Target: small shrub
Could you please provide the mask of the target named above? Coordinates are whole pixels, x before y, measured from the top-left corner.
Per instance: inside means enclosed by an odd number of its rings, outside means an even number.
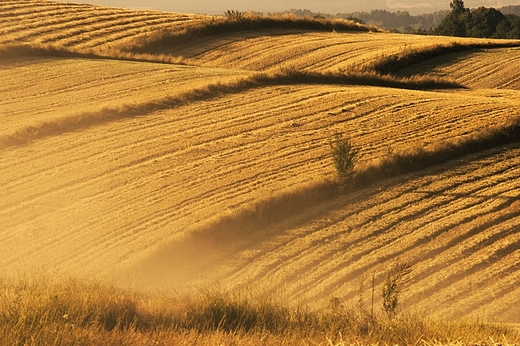
[[[359,151],[353,147],[349,139],[343,138],[342,134],[336,133],[330,143],[331,152],[338,177],[340,183],[344,185],[347,181],[353,174],[356,161],[356,157]]]
[[[399,298],[403,285],[409,281],[409,275],[412,272],[411,265],[406,263],[398,263],[387,272],[387,276],[383,285],[382,293],[383,303],[383,309],[386,313],[389,319],[391,319],[397,315],[397,310],[399,303]]]
[[[280,69],[280,73],[277,77],[281,80],[285,80],[289,82],[299,83],[303,83],[310,78],[307,78],[310,76],[305,70],[299,69],[294,66],[286,66],[288,67],[283,67]]]

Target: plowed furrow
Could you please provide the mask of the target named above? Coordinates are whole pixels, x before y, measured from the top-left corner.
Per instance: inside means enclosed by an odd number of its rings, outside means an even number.
[[[85,4],[77,4],[63,3],[59,4],[55,2],[38,2],[34,1],[30,2],[18,1],[3,1],[0,5],[0,9],[2,9],[2,15],[7,16],[12,14],[21,15],[28,15],[37,14],[41,12],[52,11],[57,9],[61,9],[73,11],[74,10],[89,9],[93,6]]]
[[[225,123],[221,124],[228,129],[234,130],[233,129],[233,127],[229,128],[229,126]],[[293,157],[293,155],[297,155],[297,151],[294,151],[293,154],[289,154],[288,153],[289,157]],[[224,172],[220,174],[220,176],[224,176],[228,174],[228,172],[224,171]],[[314,146],[311,146],[310,148],[312,153],[312,149],[316,149],[318,147]],[[244,122],[247,122],[250,117],[248,117],[244,119]],[[202,133],[201,132],[201,137],[203,137],[206,135]],[[194,199],[201,197],[202,196],[195,196]],[[240,127],[236,127],[237,131],[241,128]],[[211,140],[218,140],[218,138],[214,138]],[[326,140],[326,137],[323,137],[323,140]],[[278,146],[277,150],[281,149]],[[287,153],[285,153],[282,155],[287,155]],[[317,157],[324,157],[321,155]],[[253,166],[249,166],[250,169]],[[255,115],[253,114],[252,116],[254,117]],[[322,96],[326,96],[326,93],[325,95]],[[320,98],[316,99],[319,100],[319,99]],[[225,138],[223,137],[222,137],[220,138]],[[312,157],[312,155],[309,156]],[[215,177],[218,178],[218,177],[219,176]]]
[[[480,202],[465,210],[466,218],[457,224],[447,224],[438,232],[439,242],[440,243],[430,249],[422,255],[424,263],[428,264],[431,259],[450,254],[456,256],[441,263],[444,266],[456,262],[464,258],[468,253],[480,247],[480,245],[474,245],[475,237],[487,237],[486,242],[501,237],[495,234],[494,238],[485,235],[488,230],[493,228],[494,223],[500,223],[501,219],[507,220],[516,215],[512,206],[514,198],[489,198]],[[434,274],[440,268],[432,266],[426,271],[420,273],[425,276]],[[483,209],[480,212],[474,209],[479,206]],[[504,193],[513,192],[517,189],[511,189],[511,191],[504,191]],[[436,290],[431,289],[432,292]],[[488,205],[483,204],[488,203]]]
[[[394,203],[390,201],[381,201],[377,204],[364,207],[361,219],[355,215],[347,214],[343,220],[334,220],[334,224],[339,225],[326,232],[321,232],[321,229],[316,230],[316,240],[309,244],[303,252],[286,254],[289,259],[280,262],[277,267],[270,266],[267,271],[263,272],[252,278],[252,282],[267,275],[271,276],[280,270],[290,268],[302,268],[302,272],[312,272],[319,268],[318,272],[323,278],[331,273],[322,274],[325,269],[321,266],[326,259],[334,257],[340,258],[347,253],[353,255],[347,262],[354,262],[372,251],[373,246],[369,246],[370,250],[356,254],[351,253],[360,249],[357,244],[371,243],[378,240],[386,233],[405,220],[414,217],[407,205],[421,205],[421,209],[415,212],[419,215],[429,208],[426,204],[423,208],[421,197],[412,193],[403,193],[400,197],[402,204],[396,208]],[[302,249],[298,239],[292,241],[296,243],[284,243],[271,251],[280,251],[284,248]],[[322,245],[330,242],[334,244],[322,250],[318,258],[314,258],[313,254],[318,246],[311,245]],[[359,232],[359,230],[364,229],[367,224],[378,230],[373,232]],[[314,286],[322,279],[317,278],[314,282],[309,282],[307,286]],[[381,227],[379,222],[384,215],[385,224]],[[308,262],[303,268],[301,262]],[[348,234],[349,240],[342,239]],[[335,265],[331,271],[337,270]],[[310,258],[314,259],[309,263]]]
[[[43,43],[54,43],[61,46],[70,47],[85,45],[88,46],[89,41],[101,40],[105,39],[108,43],[116,40],[110,36],[115,36],[120,38],[124,38],[139,34],[149,30],[150,26],[167,26],[171,24],[172,20],[168,18],[148,19],[147,17],[144,21],[141,17],[129,18],[124,17],[111,21],[96,22],[89,25],[77,25],[73,27],[67,27],[64,34],[59,30],[51,30],[55,33],[47,35],[40,41]]]
[[[459,41],[461,39],[436,37],[425,41],[416,40],[414,36],[383,34],[385,35],[373,34],[321,33],[287,33],[283,35],[276,35],[271,32],[260,32],[253,36],[242,37],[242,34],[232,35],[206,40],[199,46],[188,46],[173,53],[209,66],[223,66],[261,71],[275,71],[283,67],[293,67],[299,70],[306,69],[320,72],[322,71],[343,69],[347,71],[351,69],[357,69],[381,57],[381,54],[398,54],[407,49],[419,49],[437,44],[444,44],[450,42]],[[266,39],[266,33],[270,39]]]
[[[169,28],[173,25],[184,25],[189,21],[201,19],[205,16],[192,16],[154,11],[137,11],[95,6],[85,6],[72,4],[46,3],[39,7],[31,6],[17,8],[11,7],[4,8],[3,14],[11,19],[4,25],[0,26],[0,31],[3,43],[21,42],[51,44],[72,47],[81,47],[85,48],[98,46],[105,43],[111,43],[147,32],[163,28]]]
[[[23,10],[16,11],[9,9],[2,9],[2,13],[1,16],[15,20],[15,22],[9,22],[2,26],[3,28],[7,28],[15,26],[20,29],[22,29],[21,21],[27,25],[31,23],[35,26],[37,21],[44,25],[55,23],[61,23],[64,17],[74,18],[72,20],[77,20],[79,15],[88,11],[88,8],[66,7],[59,7],[55,8],[51,7],[46,7],[39,9],[30,8]]]
[[[0,109],[4,126],[1,131],[4,136],[15,133],[31,126],[41,126],[41,119],[48,123],[54,121],[57,127],[61,126],[61,119],[76,115],[82,111],[103,114],[103,107],[111,107],[116,110],[120,107],[131,102],[148,101],[151,94],[156,98],[179,95],[194,88],[202,88],[212,81],[225,82],[247,74],[240,72],[234,73],[222,70],[201,70],[197,72],[190,67],[182,67],[152,64],[142,66],[135,63],[119,63],[91,60],[51,59],[41,63],[35,63],[0,72],[1,78],[7,82],[0,90],[5,97],[0,102]],[[25,80],[34,73],[45,67],[49,68],[40,72],[38,80],[34,83]],[[82,72],[75,72],[77,67]],[[38,104],[36,110],[34,104]]]
[[[396,223],[393,217],[394,212],[390,212],[378,221],[365,222],[361,225],[347,225],[355,229],[362,229],[370,234],[370,237],[353,240],[350,244],[343,244],[339,241],[334,242],[321,252],[311,265],[303,266],[302,272],[313,273],[306,284],[298,289],[305,291],[310,290],[314,287],[319,287],[324,292],[332,292],[339,282],[332,280],[341,266],[348,268],[350,263],[364,263],[364,265],[348,272],[342,271],[341,280],[348,282],[359,280],[359,277],[368,272],[380,262],[386,262],[404,255],[411,255],[433,239],[454,228],[454,225],[446,225],[435,233],[427,232],[424,237],[407,244],[402,240],[406,238],[410,240],[418,236],[422,230],[416,227],[405,230],[397,226],[412,220],[424,220],[430,223],[443,223],[443,217],[429,215],[428,210],[437,209],[438,205],[416,201],[423,207],[415,211],[407,209],[400,212],[403,216]],[[453,214],[465,213],[472,208],[482,208],[481,203],[456,207],[453,203],[443,201],[441,205],[445,208],[440,215],[445,216],[445,210],[449,209]],[[291,260],[283,264],[283,268],[275,269],[288,271],[288,267],[301,268],[301,262],[308,262],[310,258],[316,257],[307,253],[295,257],[296,262],[292,267]],[[474,215],[460,222],[471,221]],[[316,299],[322,295],[310,296],[309,299]],[[481,214],[489,214],[490,210],[484,210]],[[310,246],[311,252],[316,251],[316,247]],[[505,205],[499,205],[495,209],[500,210]],[[372,256],[377,248],[378,257]],[[264,273],[272,277],[277,273]],[[355,291],[352,296],[346,296],[346,298],[355,298]],[[403,205],[409,204],[404,200]]]
[[[36,41],[44,43],[57,42],[61,39],[68,38],[73,38],[77,35],[86,32],[94,32],[101,29],[112,30],[125,30],[127,25],[137,22],[154,24],[156,22],[166,22],[172,19],[161,16],[144,16],[138,13],[126,13],[117,14],[112,13],[100,14],[93,17],[91,12],[85,11],[84,13],[57,17],[53,16],[48,17],[49,19],[42,21],[39,17],[37,20],[22,18],[18,25],[7,30],[4,34],[11,34],[18,32],[17,39],[23,41],[27,41],[34,38]]]
[[[93,181],[92,180],[92,182],[93,182]]]
[[[386,246],[388,246],[389,255],[387,259],[394,258],[398,258],[404,255],[413,256],[419,256],[414,260],[419,262],[423,255],[426,262],[435,256],[430,252],[423,254],[425,252],[420,248],[426,245],[430,245],[432,239],[436,239],[440,237],[446,242],[446,233],[450,233],[462,226],[463,230],[469,221],[470,222],[481,215],[486,215],[493,212],[490,210],[502,210],[502,208],[511,204],[510,200],[503,201],[499,199],[499,203],[492,207],[492,203],[484,207],[481,205],[489,199],[484,200],[473,200],[464,201],[455,200],[452,202],[443,202],[441,211],[436,213],[424,212],[422,214],[412,215],[408,221],[409,224],[412,220],[419,220],[422,225],[415,222],[408,232],[413,232],[413,237],[406,237],[410,240],[420,235],[425,230],[424,238],[418,238],[407,245],[402,240],[398,242],[400,245],[396,247],[394,241],[406,236],[406,234],[397,233],[394,239],[390,238],[390,242],[386,245],[380,243],[372,246],[368,245],[369,250],[377,248],[380,253],[384,251]],[[471,232],[463,236],[459,236],[454,242],[450,242],[438,252],[444,254],[452,246],[457,248],[456,243],[467,241],[464,237],[472,237]],[[458,222],[454,224],[448,221],[450,218],[445,216],[446,210],[450,210],[450,213],[456,215],[468,215],[466,218],[462,217]],[[365,268],[360,268],[357,274],[361,273],[366,270],[371,266],[375,266],[377,262],[370,264],[369,262]],[[443,225],[441,227],[432,232],[431,224]],[[439,210],[438,206],[432,205],[431,210]],[[378,261],[382,259],[380,254]],[[465,202],[461,205],[460,206],[460,202]],[[373,228],[378,229],[377,225]],[[455,232],[456,235],[461,232]],[[393,230],[394,233],[398,230]],[[417,250],[417,255],[414,254]]]
[[[57,14],[49,13],[40,14],[36,17],[28,16],[23,16],[13,23],[15,25],[5,28],[3,34],[10,34],[18,40],[25,41],[34,38],[41,40],[52,33],[61,33],[64,35],[72,35],[75,33],[67,31],[77,27],[82,27],[86,28],[93,24],[97,23],[103,25],[110,25],[110,20],[115,21],[127,18],[124,14],[113,13],[113,11],[99,12],[94,15],[91,11],[85,10],[79,10],[74,12],[66,11]],[[139,17],[139,14],[127,14],[131,17]],[[14,36],[15,32],[19,34]]]
[[[435,281],[439,276],[443,276],[443,285],[430,297],[420,297],[428,302],[433,301],[445,307],[444,317],[454,318],[462,316],[467,316],[474,312],[482,313],[486,309],[486,305],[491,303],[497,298],[512,290],[515,286],[508,285],[504,286],[503,283],[509,281],[507,276],[519,269],[513,258],[518,257],[518,234],[513,234],[499,238],[493,245],[482,248],[453,265],[444,267],[443,272],[449,275],[430,275],[430,281]],[[518,228],[518,217],[514,222]],[[468,295],[472,295],[473,299],[467,299]],[[452,307],[456,303],[456,308]]]

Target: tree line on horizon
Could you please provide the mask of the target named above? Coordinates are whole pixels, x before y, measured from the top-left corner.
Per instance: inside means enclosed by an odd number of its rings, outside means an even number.
[[[454,0],[450,5],[451,10],[446,10],[412,16],[408,11],[391,12],[387,10],[378,9],[367,12],[339,13],[334,15],[313,12],[309,10],[293,9],[284,12],[269,14],[270,15],[285,15],[289,14],[299,17],[349,19],[362,24],[372,25],[397,32],[406,33],[469,37],[504,38],[520,38],[520,5],[512,5],[501,7],[500,9],[481,7],[474,9],[466,9],[462,0]],[[260,15],[261,13],[254,13]]]
[[[500,11],[494,8],[480,7],[476,9],[471,9],[465,8],[463,0],[453,0],[450,5],[451,11],[443,20],[441,24],[433,30],[434,34],[449,36],[468,37],[491,38],[498,38],[509,39],[520,38],[520,17],[515,14],[509,14],[505,15]]]

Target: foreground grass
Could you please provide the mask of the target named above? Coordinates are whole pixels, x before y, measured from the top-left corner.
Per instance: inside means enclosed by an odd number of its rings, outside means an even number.
[[[421,344],[425,345],[460,344],[514,345],[520,343],[520,334],[504,326],[473,322],[462,322],[434,321],[411,315],[401,316],[391,320],[378,315],[374,316],[362,310],[347,308],[336,300],[329,306],[313,310],[304,305],[290,306],[266,295],[247,293],[228,293],[216,289],[199,291],[182,295],[146,294],[127,291],[97,282],[70,279],[52,280],[47,277],[37,276],[29,279],[3,280],[0,284],[0,345],[143,345],[249,345],[253,344],[274,345],[341,345],[353,343],[362,344]]]

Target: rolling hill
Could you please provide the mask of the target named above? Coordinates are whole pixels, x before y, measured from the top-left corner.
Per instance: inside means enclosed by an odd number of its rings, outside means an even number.
[[[144,50],[132,57],[132,47],[165,34],[162,28],[182,33],[183,28],[207,18],[171,13],[140,11],[46,1],[1,1],[0,22],[0,121],[0,262],[10,276],[40,268],[82,276],[96,276],[140,289],[183,287],[217,282],[228,288],[261,287],[267,291],[282,292],[290,302],[302,299],[318,306],[334,297],[350,305],[371,301],[372,280],[379,291],[387,269],[398,262],[411,263],[414,272],[403,296],[403,308],[429,316],[479,318],[492,321],[520,322],[520,231],[520,146],[517,141],[473,148],[466,156],[449,151],[444,161],[360,182],[345,191],[338,191],[328,142],[336,132],[345,134],[360,151],[356,175],[376,168],[384,172],[389,158],[407,154],[410,160],[420,160],[423,152],[438,152],[507,127],[520,118],[519,50],[493,41],[366,32],[325,32],[277,29],[231,32],[200,37],[159,50]],[[460,84],[460,88],[406,88],[357,83],[307,81],[305,73],[289,83],[278,75],[280,71],[316,73],[359,73],[360,78],[391,78],[405,85],[413,74],[448,79]],[[488,46],[484,49],[468,49],[419,62],[385,77],[365,69],[380,58],[450,43]]]
[[[159,29],[185,25],[190,22],[208,18],[204,16],[178,14],[156,11],[134,11],[117,8],[97,6],[85,4],[62,3],[44,0],[40,1],[23,0],[21,1],[4,1],[0,4],[2,23],[0,44],[11,43],[48,44],[64,47],[92,48],[119,43],[136,36]]]

